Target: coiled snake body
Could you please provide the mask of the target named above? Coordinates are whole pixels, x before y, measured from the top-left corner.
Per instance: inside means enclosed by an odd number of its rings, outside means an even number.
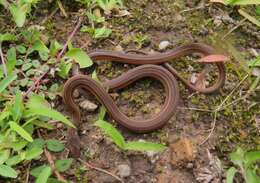
[[[189,89],[203,93],[211,93],[216,91],[224,84],[225,78],[225,71],[223,62],[209,63],[210,64],[216,64],[218,71],[218,78],[214,85],[207,88],[199,88],[182,78],[174,68],[169,64],[167,62],[192,53],[199,53],[204,56],[206,56],[214,54],[214,50],[209,46],[202,44],[195,43],[178,47],[169,52],[150,55],[131,54],[120,52],[102,51],[94,52],[89,54],[93,61],[113,61],[131,64],[142,65],[130,70],[117,78],[101,84],[106,87],[107,87],[111,90],[121,89],[138,80],[145,77],[151,77],[160,81],[163,85],[166,94],[165,101],[160,112],[150,119],[142,120],[134,120],[129,118],[121,112],[105,89],[90,77],[85,75],[77,75],[71,78],[65,83],[63,96],[66,107],[71,113],[73,121],[78,128],[80,121],[80,111],[73,99],[73,92],[78,88],[83,89],[93,94],[106,108],[109,113],[115,120],[117,122],[123,126],[135,132],[143,133],[144,132],[149,132],[162,127],[173,115],[177,106],[179,97],[179,93],[175,77],[182,81]],[[80,154],[80,140],[76,129],[70,128],[68,132],[68,146],[73,156],[78,157]]]

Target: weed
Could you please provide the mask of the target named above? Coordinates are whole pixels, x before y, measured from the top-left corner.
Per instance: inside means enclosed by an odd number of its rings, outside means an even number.
[[[260,178],[257,171],[259,171],[259,166],[255,163],[260,160],[260,151],[244,151],[243,149],[239,148],[236,151],[230,154],[230,158],[233,163],[236,167],[230,167],[227,172],[227,183],[232,183],[235,176],[235,174],[239,172],[243,177],[246,182],[247,183],[256,183],[260,182]]]

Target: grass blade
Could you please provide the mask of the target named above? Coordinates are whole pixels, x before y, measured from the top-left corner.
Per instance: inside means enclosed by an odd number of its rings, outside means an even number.
[[[2,93],[6,88],[10,83],[11,85],[11,82],[15,80],[17,77],[17,75],[10,75],[8,76],[0,82],[0,93]]]

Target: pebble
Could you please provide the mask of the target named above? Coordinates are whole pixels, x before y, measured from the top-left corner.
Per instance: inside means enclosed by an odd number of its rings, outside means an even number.
[[[168,41],[161,41],[159,45],[159,50],[163,50],[167,48],[170,44],[170,42]]]
[[[79,103],[79,106],[83,109],[84,109],[89,112],[92,112],[96,110],[98,106],[98,105],[95,104],[88,100],[83,100],[83,101]]]
[[[119,164],[117,168],[119,177],[124,178],[130,176],[131,172],[131,169],[129,165],[125,164]]]
[[[252,71],[252,75],[259,77],[260,77],[260,69],[258,68],[254,68]]]

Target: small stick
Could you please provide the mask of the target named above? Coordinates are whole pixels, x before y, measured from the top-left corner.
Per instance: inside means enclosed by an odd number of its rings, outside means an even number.
[[[69,43],[74,36],[77,31],[80,27],[81,26],[82,18],[79,18],[78,22],[72,33],[70,34],[63,48],[60,52],[57,57],[57,61],[61,61],[60,60],[62,56],[66,50],[68,46]]]
[[[4,75],[7,76],[8,75],[7,68],[5,62],[3,53],[2,48],[2,42],[0,42],[0,57],[2,62]]]
[[[87,167],[91,169],[93,169],[97,171],[102,172],[109,175],[113,177],[117,180],[121,182],[121,183],[125,183],[122,179],[110,172],[100,168],[94,166],[90,164],[79,158],[78,161],[79,161],[85,165]]]
[[[68,45],[71,40],[75,34],[76,32],[79,28],[81,24],[82,20],[81,18],[80,18],[76,26],[73,31],[69,36],[66,43],[61,51],[58,55],[57,57],[57,61],[60,61],[61,58],[67,48]],[[34,82],[34,83],[27,91],[24,95],[24,98],[28,96],[28,94],[34,90],[35,90],[36,87],[40,82],[45,75],[48,75],[46,74],[50,71],[49,70],[45,72]]]
[[[247,19],[245,18],[243,19],[234,27],[225,34],[222,38],[223,41],[229,34],[230,34],[244,23]]]
[[[57,0],[57,5],[58,3],[59,8],[64,16],[65,17],[67,18],[68,16],[60,0]]]
[[[221,103],[214,111],[214,118],[212,123],[212,127],[209,134],[199,145],[202,145],[208,141],[208,140],[212,135],[216,126],[216,122],[217,114],[220,110],[221,112],[221,110],[223,106],[226,102],[232,95],[241,84],[247,79],[249,75],[247,74],[238,84],[228,95]]]
[[[53,158],[50,152],[45,148],[44,151],[45,155],[47,158],[48,162],[50,166],[53,171],[53,172],[59,181],[66,182],[67,182],[63,176],[55,169],[55,167],[54,163]]]
[[[33,83],[33,84],[26,92],[23,97],[24,98],[26,98],[30,92],[32,92],[40,82],[45,75],[48,75],[46,74],[50,71],[49,70],[45,72]]]
[[[26,178],[25,183],[28,183],[29,182],[30,172],[31,163],[29,163],[26,174]]]
[[[52,18],[57,12],[59,9],[58,7],[53,10],[55,11],[52,11],[50,15],[44,18],[41,22],[41,24],[44,24],[47,20]]]

